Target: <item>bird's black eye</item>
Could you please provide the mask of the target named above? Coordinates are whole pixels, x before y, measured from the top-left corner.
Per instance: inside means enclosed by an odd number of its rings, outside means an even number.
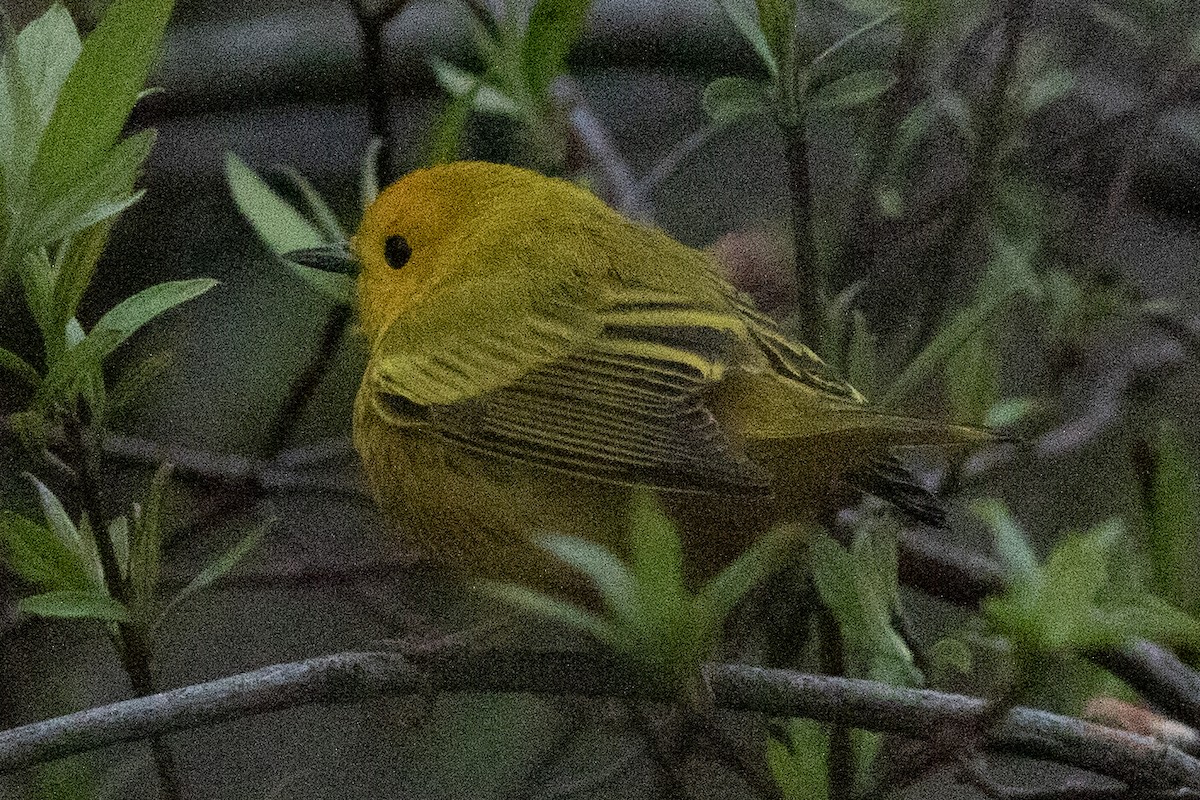
[[[403,236],[396,235],[387,238],[385,242],[384,251],[385,260],[392,269],[400,269],[407,263],[412,254],[412,250],[408,242]]]

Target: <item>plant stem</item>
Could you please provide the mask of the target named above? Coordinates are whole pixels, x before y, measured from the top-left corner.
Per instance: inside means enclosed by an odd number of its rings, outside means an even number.
[[[110,596],[128,608],[130,604],[128,588],[122,577],[114,546],[107,528],[109,517],[105,510],[97,475],[101,473],[99,461],[103,448],[93,448],[82,422],[74,413],[65,419],[64,428],[73,468],[77,477],[83,514],[88,520],[100,559],[104,582]],[[113,641],[134,695],[140,698],[156,694],[151,663],[152,655],[150,644],[140,627],[129,622],[117,624]],[[180,800],[183,796],[178,768],[168,742],[161,736],[152,736],[150,740],[162,800]]]
[[[842,724],[832,724],[828,732],[828,754],[826,768],[828,779],[828,800],[850,800],[853,796],[855,772],[855,760],[850,728]],[[821,672],[828,675],[843,676],[846,670],[844,645],[838,622],[827,608],[822,608],[817,617],[819,644],[819,664]]]
[[[407,5],[408,0],[400,0],[385,3],[376,9],[368,8],[368,0],[354,0],[351,4],[362,35],[363,78],[370,136],[379,140],[380,146],[377,156],[377,167],[381,185],[390,184],[395,176],[392,147],[392,135],[389,112],[389,86],[383,40],[383,31],[387,23]]]
[[[1008,101],[1009,89],[1017,63],[1030,0],[1008,0],[1001,13],[1000,22],[1003,40],[994,75],[988,92],[972,116],[976,123],[978,139],[970,159],[966,184],[962,191],[962,201],[930,251],[934,256],[923,284],[924,301],[916,344],[918,349],[933,336],[943,318],[949,299],[954,267],[962,251],[961,243],[979,212],[989,204],[1002,160],[1001,148],[1013,131],[1014,123]]]
[[[821,341],[820,295],[823,283],[817,272],[817,264],[812,226],[812,192],[808,160],[808,146],[803,119],[781,126],[784,139],[784,154],[787,170],[795,255],[796,292],[799,338],[812,347]]]

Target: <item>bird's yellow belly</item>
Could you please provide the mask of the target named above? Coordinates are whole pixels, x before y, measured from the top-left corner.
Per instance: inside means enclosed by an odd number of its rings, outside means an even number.
[[[577,536],[620,551],[627,524],[630,488],[597,482],[473,452],[420,428],[395,428],[373,415],[362,415],[355,423],[355,439],[373,495],[387,519],[422,552],[468,579],[508,580],[555,593],[572,593],[581,579],[534,542],[539,533],[559,533]]]
[[[585,579],[534,542],[540,533],[561,533],[592,541],[624,556],[627,552],[631,487],[597,481],[472,452],[419,427],[394,427],[366,410],[355,418],[355,439],[372,493],[385,516],[398,532],[422,552],[468,580],[510,580],[553,594],[578,597],[589,594]],[[684,539],[685,571],[696,586],[716,574],[744,549],[749,540],[781,516],[772,500],[709,496],[692,493],[663,493],[664,506],[680,526]]]

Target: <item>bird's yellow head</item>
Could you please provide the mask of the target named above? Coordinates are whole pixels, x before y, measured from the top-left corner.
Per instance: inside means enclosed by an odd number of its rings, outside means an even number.
[[[563,181],[553,180],[526,169],[481,162],[457,162],[414,171],[384,190],[366,210],[360,226],[351,243],[351,251],[362,266],[358,286],[359,311],[364,331],[370,342],[403,313],[443,285],[491,268],[496,260],[488,257],[503,248],[523,220],[537,219],[529,210],[545,203],[558,206],[566,200],[564,193],[586,194]]]

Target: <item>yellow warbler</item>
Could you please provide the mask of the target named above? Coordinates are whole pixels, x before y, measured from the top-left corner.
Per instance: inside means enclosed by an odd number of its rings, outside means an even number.
[[[920,498],[888,456],[893,446],[981,442],[984,431],[873,411],[854,388],[836,377],[811,350],[789,338],[720,275],[713,255],[680,244],[658,230],[625,218],[579,186],[515,167],[464,161],[413,172],[382,192],[367,210],[350,247],[361,268],[357,300],[371,354],[354,408],[354,440],[377,502],[426,552],[472,577],[513,580],[550,592],[570,590],[566,569],[534,544],[535,533],[549,531],[578,535],[620,551],[629,494],[636,486],[654,487],[684,525],[685,551],[694,578],[712,574],[740,552],[750,537],[772,523],[827,511],[839,501],[839,488],[851,483],[920,509]]]

